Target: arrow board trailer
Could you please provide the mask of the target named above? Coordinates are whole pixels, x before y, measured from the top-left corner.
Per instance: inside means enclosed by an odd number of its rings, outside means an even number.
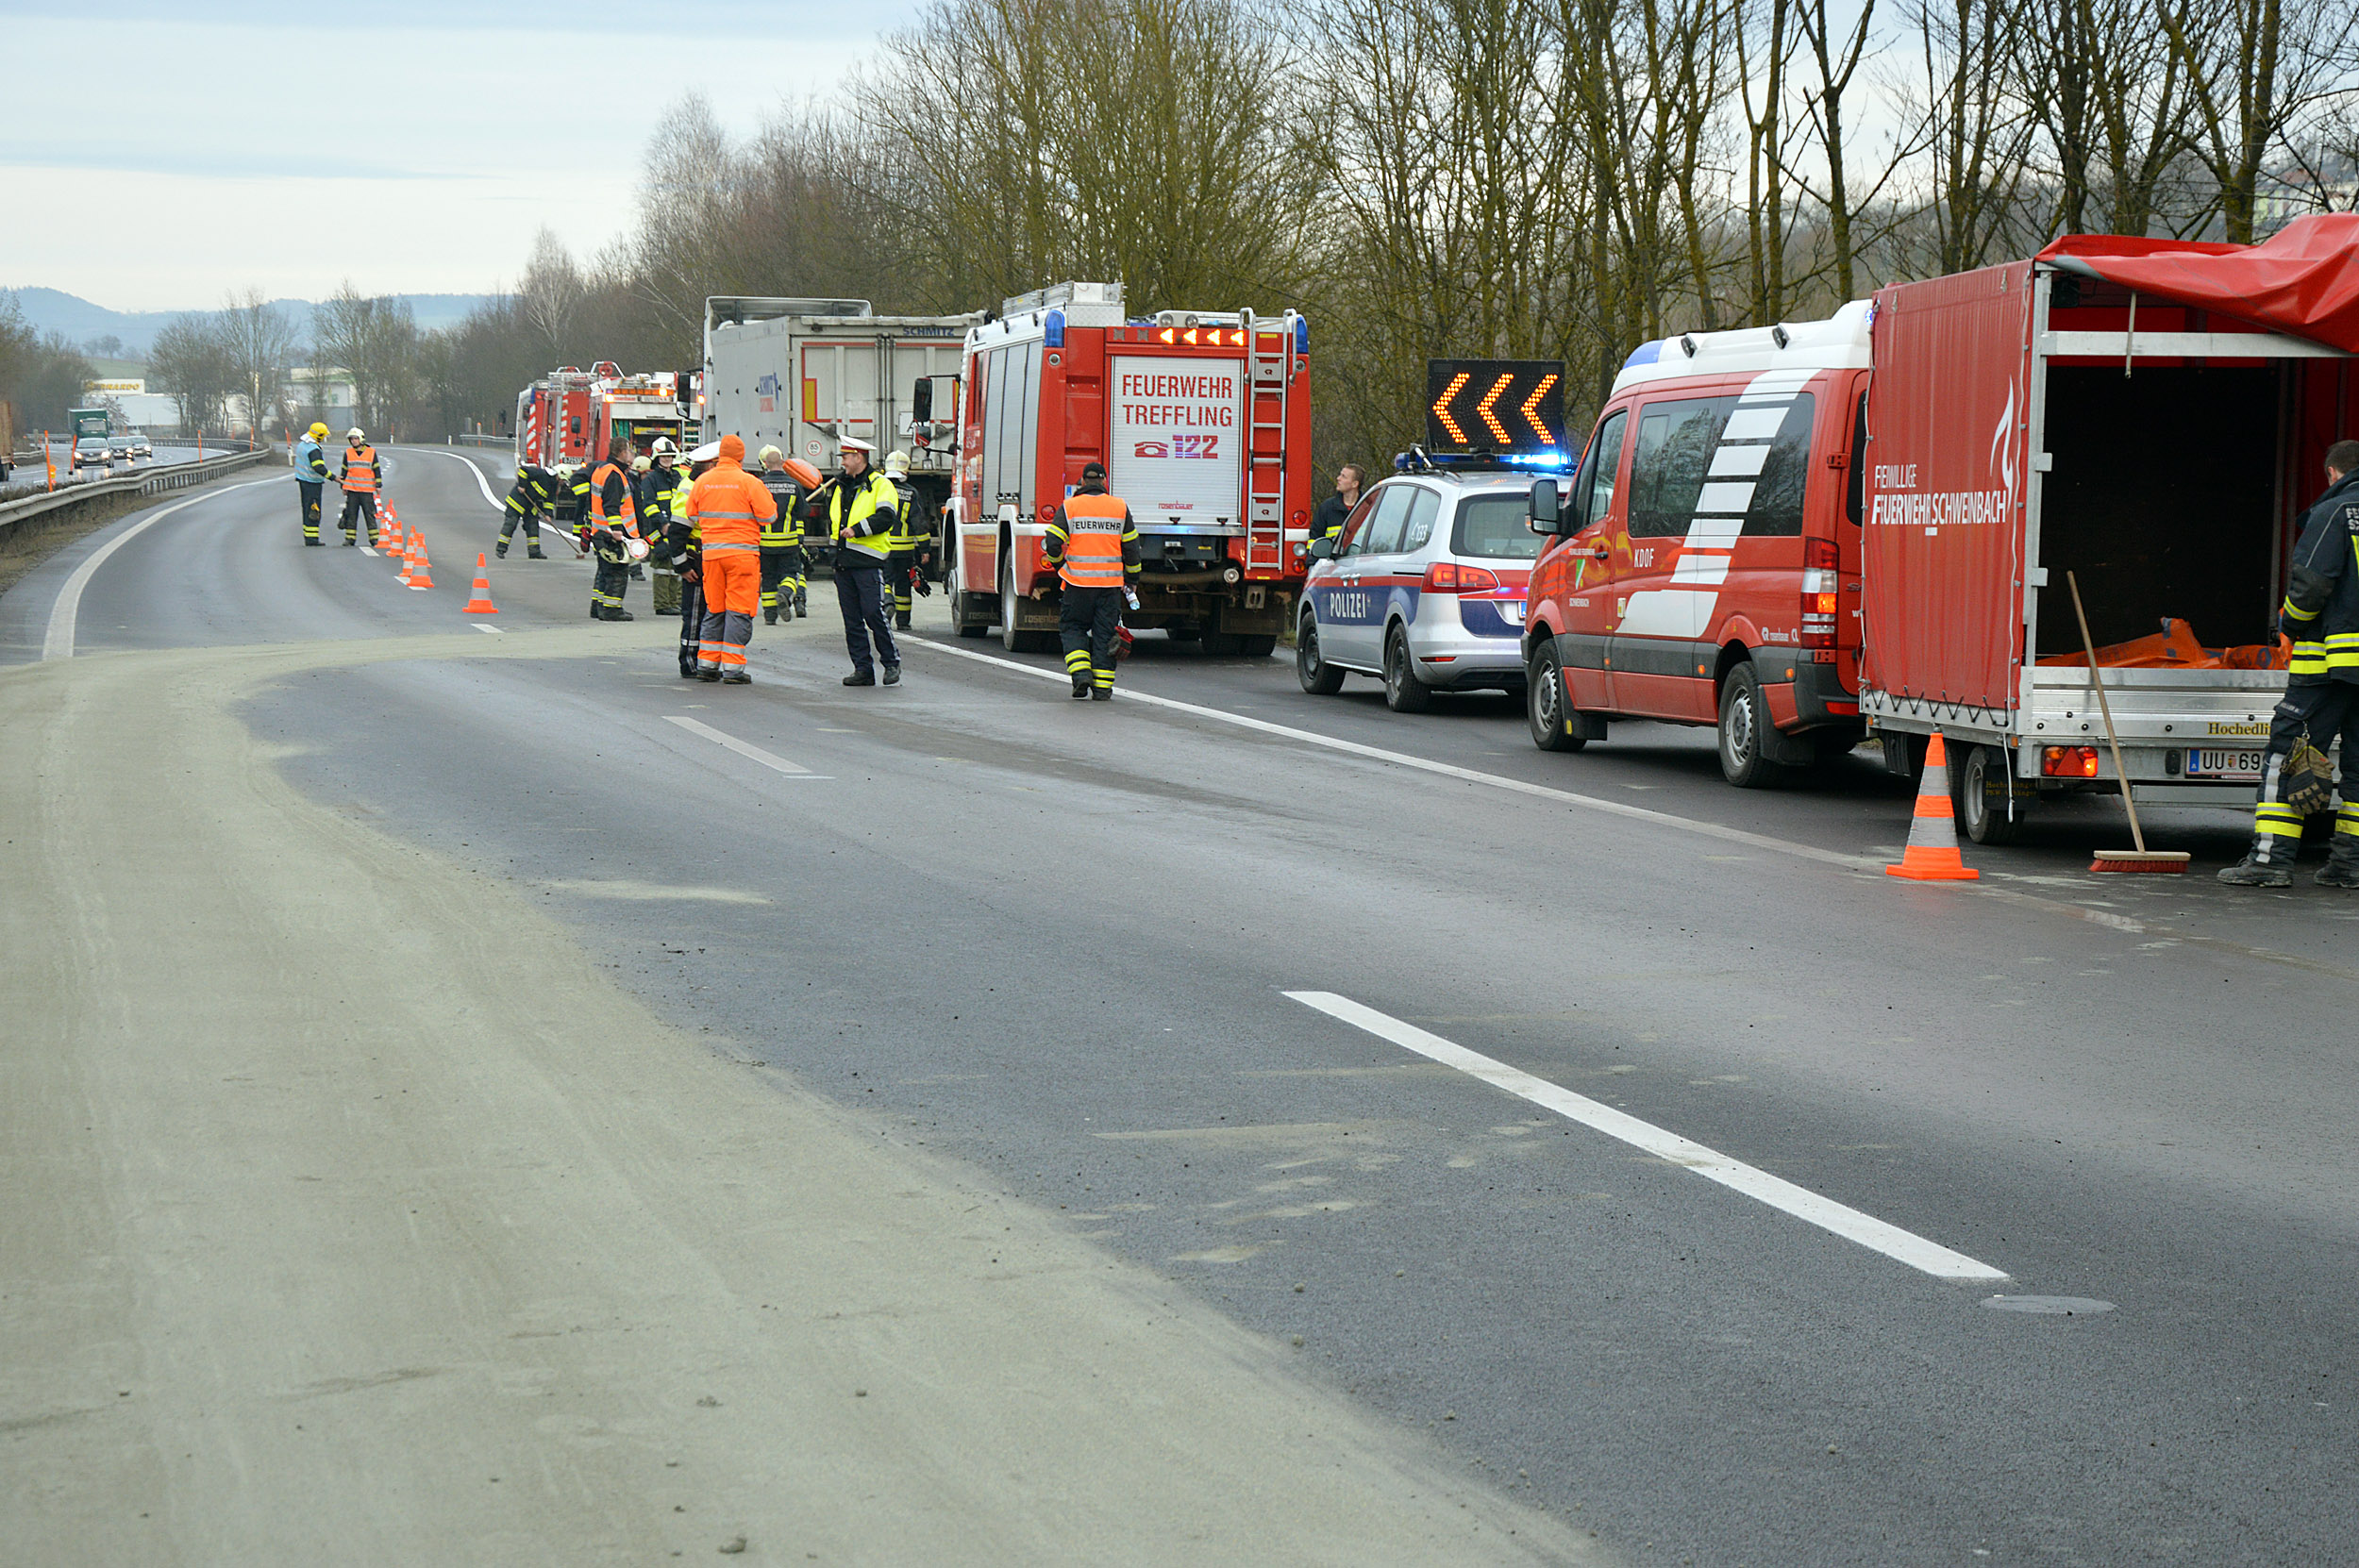
[[[1305,573],[1312,488],[1307,325],[1298,314],[1166,310],[1148,320],[1125,316],[1121,283],[1064,283],[1007,301],[1001,316],[966,335],[951,592],[952,617],[962,635],[979,636],[995,625],[1010,650],[1046,650],[1056,639],[1056,579],[1041,555],[1047,525],[1092,459],[1106,464],[1109,492],[1129,504],[1145,557],[1129,625],[1202,640],[1208,651],[1267,656],[1300,592]]]

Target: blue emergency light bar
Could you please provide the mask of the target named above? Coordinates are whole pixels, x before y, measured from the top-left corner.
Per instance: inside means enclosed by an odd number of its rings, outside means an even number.
[[[1417,445],[1395,456],[1394,469],[1399,473],[1477,472],[1508,468],[1535,469],[1561,472],[1569,467],[1570,459],[1561,452],[1496,454],[1487,452],[1431,454]]]

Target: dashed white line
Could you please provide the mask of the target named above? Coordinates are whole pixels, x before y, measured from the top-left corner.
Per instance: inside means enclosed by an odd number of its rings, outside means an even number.
[[[666,716],[667,722],[713,742],[792,778],[820,780],[830,776],[816,775],[799,765],[690,717],[678,715]]]
[[[1698,1174],[1830,1232],[1942,1279],[1983,1282],[2002,1281],[2011,1277],[1999,1270],[1744,1163],[1700,1144],[1330,992],[1284,992],[1294,1000],[1665,1160],[1687,1167]]]
[[[474,625],[474,629],[485,634],[502,634],[503,627],[477,623]]]

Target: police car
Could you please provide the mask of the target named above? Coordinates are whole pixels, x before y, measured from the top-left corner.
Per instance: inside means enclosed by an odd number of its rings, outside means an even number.
[[[1402,470],[1365,493],[1334,539],[1314,541],[1297,631],[1297,675],[1304,692],[1326,696],[1341,691],[1348,673],[1381,679],[1387,706],[1397,711],[1423,711],[1436,691],[1521,690],[1526,679],[1520,646],[1529,571],[1544,541],[1528,526],[1531,471],[1497,463],[1451,464],[1415,452],[1401,460]]]

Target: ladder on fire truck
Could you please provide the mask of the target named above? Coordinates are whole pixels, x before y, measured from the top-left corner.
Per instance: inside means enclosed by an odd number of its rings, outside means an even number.
[[[1275,327],[1263,325],[1248,309],[1242,313],[1247,342],[1249,390],[1246,501],[1246,573],[1282,575],[1286,562],[1283,508],[1287,397],[1293,375],[1297,337],[1296,312],[1289,309]]]

